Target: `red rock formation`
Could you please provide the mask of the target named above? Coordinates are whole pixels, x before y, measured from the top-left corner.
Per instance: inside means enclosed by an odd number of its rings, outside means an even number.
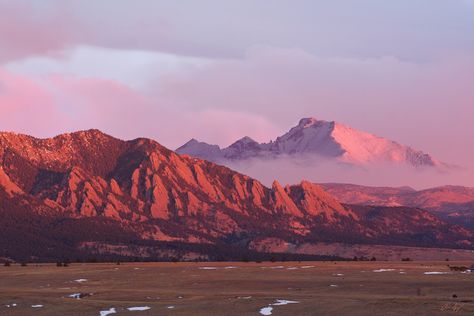
[[[0,165],[0,186],[7,194],[11,196],[15,194],[20,194],[24,193],[16,184],[12,182],[8,175],[4,172],[3,168]]]
[[[303,180],[300,185],[292,186],[287,189],[288,193],[297,204],[298,208],[305,210],[308,215],[313,216],[323,215],[328,221],[332,221],[336,220],[338,216],[350,216],[357,220],[357,216],[355,213],[341,205],[337,200],[327,193],[318,185]]]
[[[284,213],[299,217],[302,217],[303,215],[301,211],[287,193],[285,189],[277,182],[279,181],[274,181],[272,185],[272,196],[273,200],[272,200],[276,210]]]

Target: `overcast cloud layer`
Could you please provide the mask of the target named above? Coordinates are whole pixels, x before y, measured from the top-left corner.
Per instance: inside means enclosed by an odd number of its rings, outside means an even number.
[[[21,132],[43,137],[80,129],[97,128],[121,138],[150,137],[173,149],[192,137],[225,146],[246,134],[259,141],[268,141],[295,125],[301,117],[312,116],[327,120],[333,120],[422,149],[447,162],[472,168],[474,159],[474,123],[474,0],[325,1],[129,1],[0,0],[0,129]],[[446,182],[473,185],[474,179],[465,176],[451,177]]]

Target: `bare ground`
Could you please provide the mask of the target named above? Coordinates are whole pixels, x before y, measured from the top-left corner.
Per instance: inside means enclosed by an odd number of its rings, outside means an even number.
[[[73,264],[69,267],[57,267],[53,265],[38,265],[0,267],[0,315],[100,315],[100,311],[116,308],[117,315],[259,315],[262,308],[271,306],[273,315],[474,315],[474,273],[451,272],[446,264],[470,266],[472,262],[327,262],[244,263],[126,263],[121,265],[109,264]],[[279,299],[296,301],[299,303],[284,305],[271,305]],[[92,294],[81,299],[67,297],[76,293]],[[127,311],[128,307],[150,307],[145,311]],[[448,274],[423,274],[426,272],[444,272]],[[86,279],[81,283],[74,280]]]

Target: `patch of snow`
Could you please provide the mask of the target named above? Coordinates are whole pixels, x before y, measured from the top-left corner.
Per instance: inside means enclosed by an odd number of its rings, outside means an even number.
[[[152,308],[148,306],[140,306],[138,307],[131,307],[127,308],[127,310],[132,311],[144,311],[149,310]]]
[[[376,269],[378,270],[374,270],[372,271],[378,273],[383,272],[388,272],[395,271],[395,269]]]
[[[263,315],[271,315],[273,310],[273,307],[271,306],[279,306],[291,304],[296,304],[300,303],[297,301],[285,300],[281,299],[277,299],[275,302],[275,303],[270,304],[266,307],[261,308],[260,310],[260,314]]]
[[[253,297],[251,296],[246,296],[242,297],[238,297],[238,299],[250,299]]]
[[[204,270],[217,270],[217,267],[199,267],[199,269]]]
[[[176,307],[171,305],[166,307],[168,308],[166,309],[173,309]]]
[[[268,268],[272,269],[282,269],[285,267],[283,266],[273,266]]]
[[[260,310],[260,314],[263,315],[272,315],[273,307],[269,306],[267,307],[261,308]]]
[[[81,283],[89,281],[86,279],[76,279],[78,280],[74,280],[74,282]]]
[[[116,309],[115,308],[111,308],[108,310],[100,311],[99,314],[100,312],[100,316],[106,316],[108,315],[117,313]]]
[[[41,308],[44,306],[42,305],[38,305],[40,304],[36,305],[33,305],[30,307],[35,308]]]
[[[297,267],[291,267],[287,268],[287,270],[296,270],[300,268]]]
[[[297,304],[300,302],[296,301],[286,300],[277,299],[276,302],[276,303],[270,305],[277,306],[292,304]]]
[[[330,284],[332,285],[328,285],[331,287],[338,287],[338,285]]]
[[[424,272],[425,275],[439,275],[448,274],[452,274],[449,272],[444,272],[433,271],[429,272]]]
[[[233,266],[226,266],[228,267],[224,267],[224,269],[237,269],[237,267]]]
[[[304,269],[313,268],[316,266],[302,266],[301,269]]]

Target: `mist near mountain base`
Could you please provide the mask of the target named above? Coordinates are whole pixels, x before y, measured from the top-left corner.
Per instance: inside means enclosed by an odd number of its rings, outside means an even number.
[[[397,165],[390,163],[375,162],[368,165],[357,165],[345,163],[341,161],[336,162],[325,157],[312,155],[305,155],[296,157],[284,156],[273,158],[257,158],[240,161],[228,161],[224,164],[237,171],[257,179],[269,187],[275,179],[282,184],[293,184],[300,183],[303,179],[316,183],[347,183],[370,186],[385,186],[392,187],[409,186],[415,189],[423,189],[446,185],[457,185],[472,186],[472,179],[474,179],[474,169],[467,167],[448,167],[444,168],[426,167],[415,168],[411,166],[401,164]]]

